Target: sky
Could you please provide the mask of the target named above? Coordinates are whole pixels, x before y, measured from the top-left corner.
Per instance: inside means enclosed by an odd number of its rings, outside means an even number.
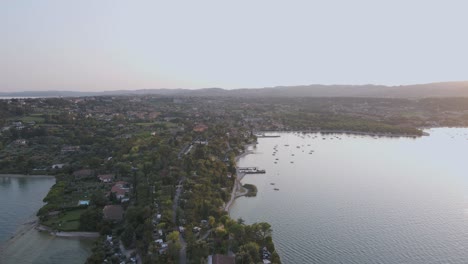
[[[398,85],[447,81],[468,80],[468,1],[443,0],[352,0],[300,1],[296,0],[176,1],[121,1],[117,0],[41,1],[6,0],[0,2],[0,92],[46,90],[102,91],[107,90],[173,88],[252,88],[288,85],[327,84],[373,84]]]

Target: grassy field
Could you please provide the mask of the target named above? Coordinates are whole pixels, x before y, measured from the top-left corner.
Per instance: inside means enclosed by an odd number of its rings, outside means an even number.
[[[43,123],[45,122],[45,118],[41,115],[43,114],[32,114],[28,116],[19,117],[10,119],[13,120],[19,120],[23,122],[23,123],[34,122],[39,123]]]
[[[78,231],[79,227],[79,221],[81,214],[86,210],[84,209],[78,209],[76,210],[68,211],[60,214],[58,217],[55,217],[43,222],[43,225],[56,229],[60,231]]]

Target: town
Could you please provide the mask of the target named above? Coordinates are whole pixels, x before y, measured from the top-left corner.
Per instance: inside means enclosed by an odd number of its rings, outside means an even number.
[[[97,240],[87,263],[281,263],[273,242],[274,231],[268,223],[261,222],[248,225],[241,219],[231,219],[227,212],[236,190],[242,188],[237,178],[237,173],[265,173],[259,168],[237,168],[236,157],[244,153],[246,145],[253,144],[268,131],[288,131],[340,133],[369,133],[381,136],[422,136],[421,127],[468,125],[468,108],[465,99],[423,99],[419,100],[352,98],[317,99],[311,98],[273,98],[255,99],[224,97],[171,97],[149,95],[145,96],[100,96],[73,98],[9,99],[0,101],[1,116],[0,173],[55,175],[56,183],[44,199],[45,205],[37,214],[40,222],[37,228],[53,235],[93,237]],[[256,186],[245,186],[245,195],[250,196],[248,192]]]

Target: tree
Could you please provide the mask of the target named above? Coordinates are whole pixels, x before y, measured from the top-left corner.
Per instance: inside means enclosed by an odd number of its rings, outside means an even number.
[[[80,224],[80,230],[89,231],[94,231],[98,230],[98,226],[99,226],[102,220],[102,211],[99,209],[95,207],[88,207],[81,215],[79,220]]]
[[[208,222],[211,227],[215,227],[214,226],[216,222],[216,221],[215,217],[211,216],[208,217]]]
[[[239,263],[256,263],[260,261],[260,256],[259,245],[254,242],[250,242],[240,247],[239,251],[236,257]]]
[[[123,232],[121,236],[121,238],[122,242],[125,247],[125,248],[129,248],[133,245],[135,236],[135,232],[133,227],[130,225],[128,225]]]
[[[167,241],[171,241],[173,243],[179,242],[179,235],[180,233],[178,231],[174,231],[170,233],[167,236]]]
[[[90,203],[96,206],[97,206],[101,207],[106,205],[108,201],[104,194],[100,191],[95,191],[91,196]],[[114,195],[115,198],[115,193],[110,193]]]

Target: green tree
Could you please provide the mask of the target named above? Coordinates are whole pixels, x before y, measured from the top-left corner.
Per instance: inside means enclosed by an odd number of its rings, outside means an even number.
[[[97,231],[100,224],[102,220],[103,214],[102,216],[102,212],[103,211],[98,208],[94,207],[88,207],[80,216],[79,223],[80,221],[80,230],[87,231]]]

